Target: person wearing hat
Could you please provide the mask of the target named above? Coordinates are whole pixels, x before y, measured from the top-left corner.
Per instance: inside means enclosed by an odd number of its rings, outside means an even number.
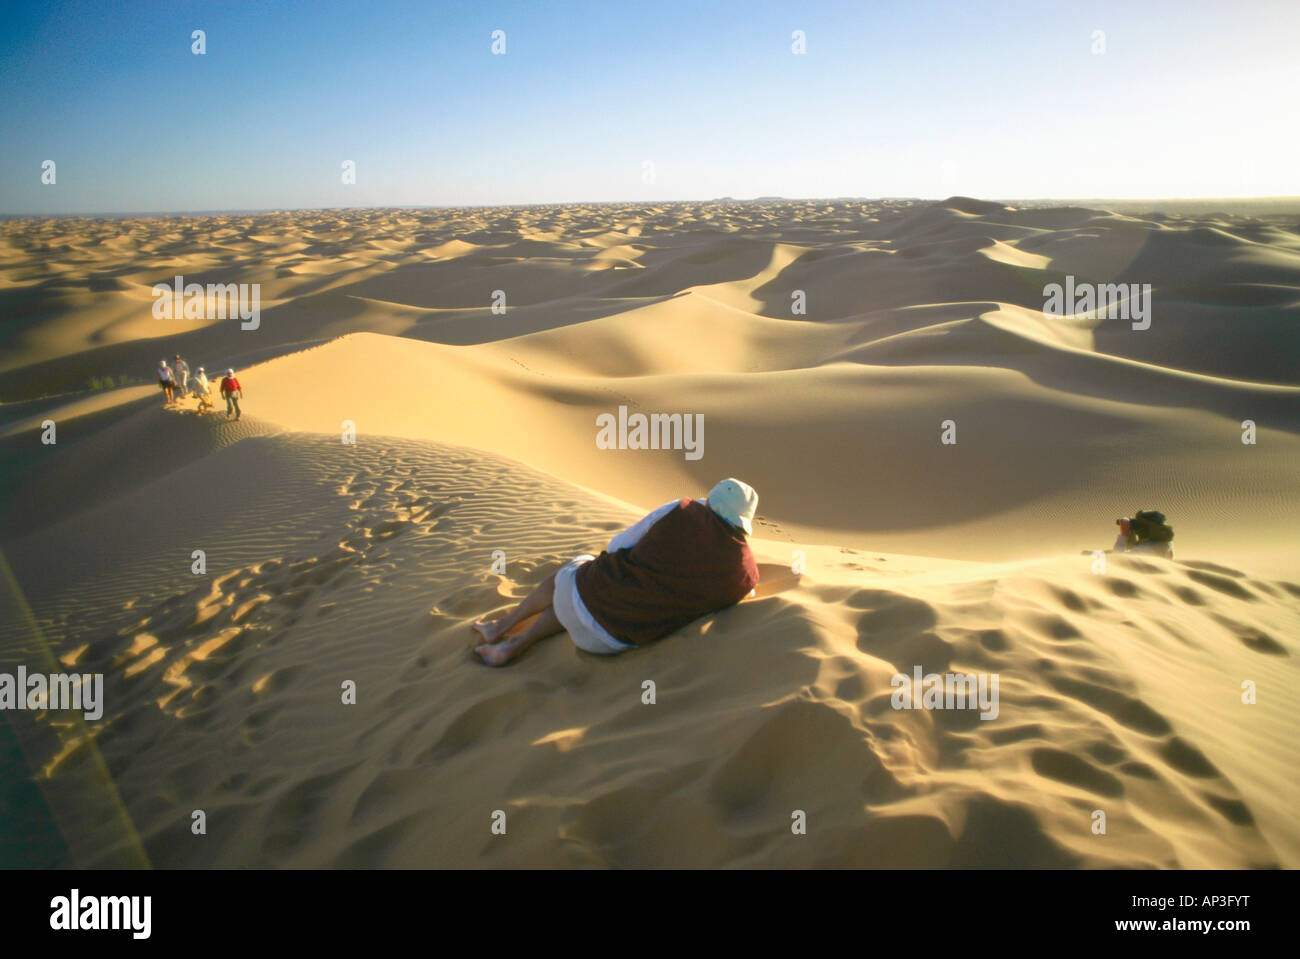
[[[736,604],[753,590],[759,579],[757,564],[745,538],[750,534],[759,496],[749,485],[729,477],[716,484],[703,501],[687,497],[666,503],[611,539],[598,557],[581,554],[543,581],[519,605],[497,620],[479,620],[472,625],[486,640],[473,651],[488,665],[500,666],[512,660],[538,640],[566,630],[578,648],[600,655],[617,654],[662,638],[698,618]],[[525,630],[512,637],[508,633],[533,615],[538,618]]]
[[[241,412],[238,401],[242,396],[242,390],[232,368],[228,368],[220,384],[220,392],[226,403],[228,420],[233,409],[236,421],[240,418]]]
[[[200,366],[197,370],[192,382],[191,392],[198,399],[198,411],[203,414],[213,406],[210,395],[210,384],[206,376],[204,367]]]
[[[175,382],[173,372],[165,357],[161,359],[157,372],[159,383],[165,398],[164,406],[171,405],[174,401],[174,394]]]
[[[1131,517],[1115,519],[1120,530],[1111,552],[1144,553],[1172,559],[1173,553],[1170,543],[1174,537],[1173,528],[1167,523],[1165,515],[1157,510],[1139,510]]]
[[[190,371],[187,363],[183,360],[179,354],[175,354],[172,365],[178,398],[182,398],[188,395],[188,382]]]

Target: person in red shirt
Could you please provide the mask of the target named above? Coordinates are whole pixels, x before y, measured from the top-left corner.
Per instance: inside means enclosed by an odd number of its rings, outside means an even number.
[[[566,630],[578,648],[600,655],[617,654],[660,639],[700,617],[738,603],[753,590],[759,581],[758,567],[745,537],[750,534],[759,496],[749,485],[730,477],[716,484],[704,501],[685,498],[666,503],[614,537],[598,557],[582,554],[543,581],[517,607],[495,620],[478,620],[472,626],[485,639],[474,651],[487,665],[503,666],[540,639]],[[508,635],[517,626],[534,615],[537,619],[518,635]]]
[[[226,402],[227,412],[227,418],[229,419],[233,408],[236,421],[240,418],[241,412],[238,401],[242,396],[242,390],[238,381],[235,377],[233,369],[228,369],[220,384],[220,392]]]

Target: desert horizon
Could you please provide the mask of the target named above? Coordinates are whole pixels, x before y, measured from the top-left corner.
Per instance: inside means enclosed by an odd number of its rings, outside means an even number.
[[[1242,195],[1195,197],[982,197],[986,201],[1020,208],[1103,207],[1114,212],[1180,213],[1192,210],[1228,213],[1278,215],[1300,212],[1300,195],[1258,196]],[[407,211],[443,211],[509,209],[575,206],[634,206],[644,202],[630,197],[596,201],[568,200],[537,200],[526,202],[498,202],[468,205],[423,203],[352,207],[347,205],[304,207],[144,210],[52,213],[36,212],[0,212],[0,220],[47,219],[153,219],[158,218],[356,211],[379,209]],[[818,202],[905,202],[914,203],[937,202],[956,197],[922,196],[791,196],[766,195],[747,197],[668,198],[655,205],[726,203],[754,204]]]

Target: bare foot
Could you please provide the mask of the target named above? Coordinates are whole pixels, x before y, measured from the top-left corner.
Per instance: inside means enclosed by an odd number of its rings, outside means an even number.
[[[480,634],[488,644],[498,643],[503,638],[503,630],[501,629],[499,620],[480,620],[472,623],[472,628]]]
[[[515,643],[498,643],[494,644],[485,644],[475,647],[474,651],[485,664],[492,666],[503,666],[514,657],[517,647]]]

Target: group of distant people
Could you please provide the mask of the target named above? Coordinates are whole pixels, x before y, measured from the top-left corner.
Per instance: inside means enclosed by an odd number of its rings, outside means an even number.
[[[199,413],[212,409],[211,386],[204,367],[199,366],[192,378],[187,362],[177,353],[169,364],[165,356],[160,362],[157,372],[158,381],[165,398],[164,407],[169,406],[188,396],[197,397]],[[242,389],[233,369],[228,367],[219,383],[219,393],[225,401],[227,418],[239,419],[241,415],[239,401],[242,396]]]

